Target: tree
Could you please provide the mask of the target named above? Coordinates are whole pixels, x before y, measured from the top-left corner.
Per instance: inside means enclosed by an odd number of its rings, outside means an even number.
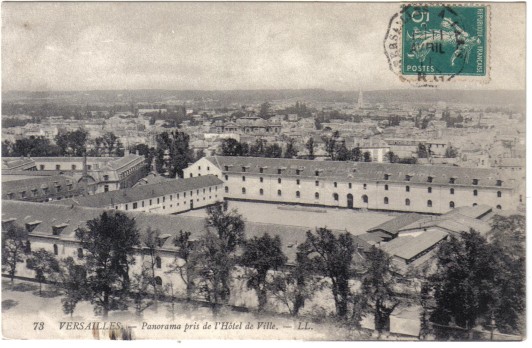
[[[298,152],[296,147],[295,146],[295,141],[293,138],[289,138],[287,142],[287,144],[284,155],[284,158],[294,158],[297,156]]]
[[[242,146],[237,140],[232,138],[227,138],[229,139],[224,139],[222,140],[221,153],[222,156],[241,156],[242,154]]]
[[[322,277],[315,277],[311,266],[308,261],[308,257],[304,251],[298,251],[296,254],[296,262],[294,267],[288,271],[275,273],[272,280],[268,285],[269,291],[276,300],[285,305],[292,316],[297,316],[299,312],[304,306],[306,301],[311,299],[315,293],[322,289],[325,285]]]
[[[353,273],[352,269],[353,255],[355,251],[355,245],[351,236],[348,232],[336,236],[329,230],[325,228],[318,228],[315,235],[311,231],[307,231],[307,237],[305,242],[298,247],[298,251],[300,251],[303,258],[302,262],[306,263],[318,274],[330,278],[332,285],[331,289],[335,303],[337,317],[345,318],[347,314],[348,302],[350,295],[349,280]]]
[[[385,154],[385,155],[389,162],[390,163],[398,163],[400,160],[399,156],[395,155],[395,153],[391,151],[390,151]]]
[[[340,132],[336,131],[329,137],[325,136],[323,138],[325,144],[325,148],[331,159],[334,160],[336,159],[336,155],[339,137],[339,133]]]
[[[134,263],[134,249],[140,245],[139,234],[134,220],[120,212],[104,212],[97,218],[87,221],[87,228],[77,228],[76,236],[87,253],[86,257],[87,279],[90,300],[95,307],[95,312],[101,312],[105,319],[108,315],[108,311],[127,309],[127,296],[130,286],[129,269]]]
[[[12,282],[13,282],[16,271],[17,264],[24,261],[23,257],[22,257],[27,249],[27,230],[15,224],[13,224],[2,230],[2,270],[8,273]]]
[[[170,177],[174,178],[176,175],[182,178],[183,176],[183,171],[193,160],[193,155],[192,151],[189,147],[189,135],[183,132],[175,131],[164,132],[156,136],[157,148],[157,154],[156,161],[159,163],[158,168],[166,168]]]
[[[249,155],[255,157],[263,157],[266,155],[267,141],[263,139],[260,138],[255,141],[255,144],[252,145],[249,150]]]
[[[354,148],[353,147],[351,157],[353,161],[360,162],[363,160],[363,154],[359,146],[358,146]]]
[[[429,285],[433,292],[436,305],[430,320],[440,325],[447,325],[455,324],[464,329],[467,336],[457,334],[460,339],[471,338],[471,330],[478,325],[489,327],[492,316],[499,330],[508,333],[522,332],[524,328],[521,321],[524,314],[525,300],[524,262],[513,262],[511,257],[505,254],[501,248],[490,243],[476,231],[462,232],[459,237],[450,236],[449,240],[443,243],[437,253],[437,272],[429,278]],[[436,330],[436,338],[448,338],[449,331]]]
[[[60,262],[61,269],[60,276],[61,285],[63,289],[64,296],[61,300],[63,307],[63,312],[72,316],[78,303],[83,300],[87,299],[88,294],[87,287],[86,271],[84,266],[76,263],[72,257],[68,257]]]
[[[262,103],[260,107],[259,116],[264,119],[268,117],[270,112],[270,107],[271,107],[270,103],[266,101],[267,102]]]
[[[199,260],[201,271],[201,280],[202,284],[200,290],[207,301],[211,302],[213,310],[216,314],[219,305],[228,303],[230,296],[230,283],[232,270],[236,263],[235,254],[237,246],[241,245],[244,239],[244,222],[241,215],[235,210],[228,212],[225,211],[226,203],[208,207],[206,221],[207,233],[203,236],[200,246],[200,254],[204,256]]]
[[[429,157],[429,153],[425,145],[426,144],[419,143],[417,152],[418,158],[427,158]]]
[[[59,147],[63,156],[75,156],[82,157],[86,151],[86,147],[88,139],[88,132],[82,129],[78,129],[78,130],[70,132],[60,132],[55,138],[56,143]]]
[[[123,146],[119,139],[115,134],[111,132],[106,132],[103,136],[96,139],[95,140],[96,143],[101,145],[107,156],[111,157],[112,156],[123,156],[124,151]]]
[[[9,142],[5,144],[7,153],[3,152],[3,156],[24,157],[32,156],[37,157],[60,156],[60,150],[58,146],[51,144],[49,140],[41,136],[40,137],[30,136],[30,137],[21,139],[17,139],[13,144]]]
[[[491,230],[488,235],[490,239],[489,240],[496,246],[502,249],[505,254],[517,260],[521,259],[524,261],[526,254],[526,221],[525,216],[516,214],[508,216],[495,215],[491,220]]]
[[[281,241],[279,236],[272,237],[266,233],[261,237],[254,237],[244,243],[244,252],[240,259],[242,266],[249,268],[247,276],[247,287],[256,291],[258,302],[258,311],[262,312],[266,306],[267,300],[268,281],[267,280],[268,272],[272,269],[276,270],[285,264],[287,259],[281,249]]]
[[[142,252],[144,256],[142,265],[141,266],[141,281],[146,283],[147,287],[151,289],[154,308],[157,311],[159,296],[160,296],[160,286],[157,282],[157,277],[156,270],[158,267],[160,262],[160,258],[158,254],[158,250],[161,246],[161,233],[157,230],[152,230],[149,226],[145,233],[141,238],[141,244],[143,244]]]
[[[59,262],[56,258],[55,255],[42,248],[36,251],[32,252],[31,256],[27,260],[27,267],[35,272],[35,277],[39,284],[39,295],[42,295],[42,283],[48,278],[52,278],[60,272]]]
[[[149,291],[152,286],[153,278],[148,267],[141,267],[140,271],[133,274],[130,286],[130,290],[134,295],[135,311],[136,315],[141,316],[143,311],[155,304],[154,298],[150,296]]]
[[[267,146],[264,153],[264,157],[271,158],[281,158],[282,156],[282,148],[277,144],[273,144],[268,146]]]
[[[341,144],[337,146],[336,152],[335,159],[339,161],[347,161],[351,159],[351,153],[347,148],[345,144],[345,142],[341,142]]]
[[[197,149],[199,150],[196,150],[195,154],[194,158],[195,156],[195,161],[197,161],[201,159],[206,156],[205,153],[206,152],[202,149]]]
[[[306,143],[305,146],[308,152],[308,158],[313,160],[314,158],[314,140],[311,136]]]
[[[362,278],[361,294],[364,302],[373,308],[375,327],[379,334],[384,329],[389,327],[389,316],[400,302],[393,289],[395,284],[394,277],[391,272],[391,261],[390,256],[380,249],[373,246],[367,255],[366,259],[367,263],[366,265],[367,269]]]
[[[191,300],[194,291],[198,276],[198,271],[199,259],[201,256],[198,252],[198,246],[190,239],[191,233],[186,231],[184,232],[181,230],[174,240],[174,244],[177,248],[176,256],[174,262],[169,267],[168,273],[178,273],[180,277],[185,284],[186,288],[186,296],[187,302]]]
[[[453,146],[449,144],[450,145],[446,148],[445,155],[446,158],[456,158],[458,156],[458,152]]]
[[[138,151],[138,154],[145,157],[146,159],[145,163],[148,170],[156,170],[156,168],[151,168],[152,163],[154,158],[156,154],[156,150],[154,147],[150,147],[145,144],[138,144],[134,146],[131,146],[129,149],[130,152],[137,153]]]

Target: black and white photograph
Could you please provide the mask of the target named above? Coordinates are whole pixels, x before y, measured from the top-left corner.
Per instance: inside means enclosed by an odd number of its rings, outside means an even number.
[[[3,340],[153,340],[398,341],[522,341],[526,339],[526,2],[25,2],[1,2],[1,327]]]

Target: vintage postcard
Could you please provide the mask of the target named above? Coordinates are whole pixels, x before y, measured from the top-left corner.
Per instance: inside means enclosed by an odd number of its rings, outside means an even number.
[[[149,2],[3,2],[1,6],[2,107],[1,111],[2,331],[3,339],[165,340],[446,341],[521,341],[526,338],[525,199],[525,3],[457,2]]]

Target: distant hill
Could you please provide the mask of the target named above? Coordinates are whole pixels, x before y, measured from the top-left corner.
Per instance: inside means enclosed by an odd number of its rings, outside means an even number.
[[[2,93],[3,102],[50,103],[85,104],[112,103],[124,103],[128,104],[134,102],[161,103],[183,100],[208,101],[216,100],[223,104],[238,103],[245,104],[258,103],[266,101],[292,99],[304,101],[331,102],[355,102],[359,91],[332,91],[320,89],[307,89],[291,90],[230,90],[224,91],[186,90],[114,90],[70,91],[33,92],[23,91],[7,91]],[[525,106],[525,91],[499,90],[451,90],[423,89],[411,88],[413,89],[392,90],[364,91],[364,101],[370,103],[407,102],[414,103],[428,103],[439,102],[496,105],[512,105]]]

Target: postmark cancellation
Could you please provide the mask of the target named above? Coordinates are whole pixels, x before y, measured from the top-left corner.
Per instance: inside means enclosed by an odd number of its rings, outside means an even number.
[[[478,83],[485,83],[489,81],[489,50],[490,6],[485,4],[439,3],[414,3],[403,5],[398,13],[394,14],[390,20],[384,43],[386,55],[388,59],[390,69],[403,81],[419,86],[433,86],[454,81],[472,80]]]

